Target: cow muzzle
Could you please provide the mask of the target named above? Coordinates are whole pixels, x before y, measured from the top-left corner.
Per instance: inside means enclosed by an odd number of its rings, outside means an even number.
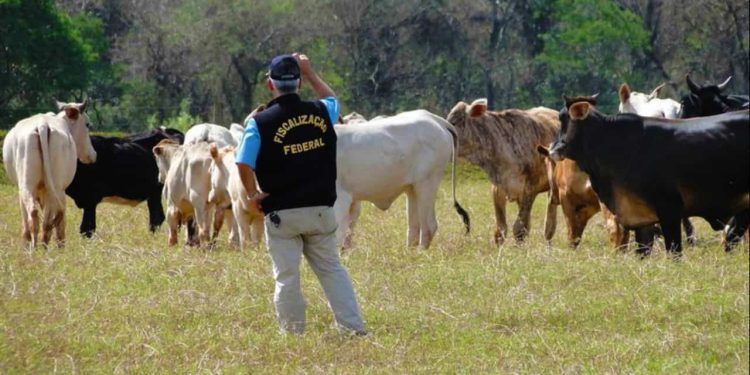
[[[566,147],[565,143],[560,141],[555,141],[549,151],[549,157],[555,162],[559,162],[565,159],[564,152]]]

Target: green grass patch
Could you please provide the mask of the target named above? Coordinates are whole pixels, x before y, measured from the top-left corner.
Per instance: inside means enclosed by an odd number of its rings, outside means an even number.
[[[98,235],[94,240],[83,240],[76,234],[81,215],[69,199],[67,219],[69,242],[65,249],[24,251],[20,246],[20,218],[15,187],[0,185],[0,373],[47,373],[55,371],[90,373],[218,372],[251,373],[747,373],[749,360],[748,252],[723,253],[717,234],[697,219],[699,244],[686,250],[683,262],[672,262],[660,251],[647,260],[609,250],[601,218],[595,216],[578,251],[566,248],[563,223],[551,248],[541,240],[545,197],[540,196],[534,210],[531,237],[524,245],[508,244],[498,249],[489,243],[495,222],[488,183],[473,169],[461,168],[458,197],[473,217],[473,232],[466,237],[459,219],[451,207],[448,174],[438,197],[439,231],[430,250],[407,249],[403,197],[386,213],[366,203],[355,237],[355,249],[342,255],[354,281],[370,336],[350,339],[331,328],[332,317],[317,281],[307,266],[303,266],[303,288],[308,304],[308,330],[303,337],[279,336],[272,303],[271,261],[262,247],[241,253],[221,244],[212,251],[166,246],[166,229],[152,236],[148,231],[145,204],[133,209],[104,204],[99,207]]]

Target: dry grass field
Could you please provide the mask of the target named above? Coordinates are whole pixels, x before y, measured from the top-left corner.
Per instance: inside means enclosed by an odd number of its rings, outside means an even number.
[[[241,253],[221,243],[213,250],[166,246],[166,228],[154,235],[148,232],[145,204],[133,209],[104,204],[99,207],[97,238],[88,241],[77,236],[81,213],[68,198],[68,245],[63,249],[22,250],[16,189],[0,175],[0,373],[598,373],[749,373],[749,256],[744,248],[726,255],[715,233],[697,218],[699,244],[686,250],[683,262],[672,261],[660,251],[647,260],[609,250],[599,215],[591,223],[579,250],[566,248],[562,215],[553,247],[548,248],[542,239],[544,196],[540,196],[534,209],[531,238],[524,245],[507,244],[499,249],[489,243],[494,222],[488,183],[477,169],[461,166],[458,198],[472,216],[473,232],[466,237],[451,204],[447,178],[437,202],[440,226],[433,248],[424,251],[405,247],[405,211],[403,197],[384,213],[366,203],[355,239],[355,249],[342,255],[355,283],[370,335],[363,338],[348,337],[332,329],[332,317],[316,279],[308,267],[303,266],[303,286],[308,304],[308,330],[303,337],[279,336],[272,303],[273,284],[269,257],[262,247]]]

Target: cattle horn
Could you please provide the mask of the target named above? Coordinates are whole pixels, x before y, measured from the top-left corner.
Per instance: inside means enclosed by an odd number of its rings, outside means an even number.
[[[729,76],[724,82],[716,86],[720,89],[719,90],[723,91],[731,80],[732,78],[732,76]]]
[[[698,92],[700,88],[692,81],[689,74],[687,74],[686,77],[686,82],[691,92],[696,93]]]
[[[79,110],[81,113],[85,112],[87,107],[89,103],[89,99],[87,98],[85,99],[84,99],[83,103],[79,106]]]
[[[661,84],[655,88],[649,96],[648,99],[651,100],[657,98],[660,90],[667,84],[665,83],[663,83]]]
[[[592,99],[596,99],[599,95],[601,93],[596,92],[598,93],[596,93],[592,95],[591,96]]]

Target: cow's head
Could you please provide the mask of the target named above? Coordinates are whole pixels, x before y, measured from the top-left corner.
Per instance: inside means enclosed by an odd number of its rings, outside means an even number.
[[[484,121],[488,114],[488,106],[487,99],[482,98],[476,100],[469,105],[463,101],[459,101],[453,108],[447,116],[447,120],[455,127],[458,134],[459,148],[459,156],[466,156],[473,153],[478,146],[476,143],[478,137],[486,136],[487,135],[477,134],[478,128],[476,125],[479,122]]]
[[[587,119],[589,112],[596,106],[596,99],[594,95],[590,97],[579,97],[575,98],[564,97],[565,107],[560,111],[559,116],[561,126],[560,131],[556,139],[548,150],[549,158],[556,162],[562,161],[564,159],[570,157],[574,149],[577,149],[580,134],[583,122]]]
[[[208,201],[214,204],[223,204],[231,201],[228,190],[229,175],[230,173],[229,168],[236,167],[234,162],[235,158],[235,148],[230,146],[219,149],[213,142],[209,149],[210,155],[212,159],[211,165],[209,169],[211,184]]]
[[[60,111],[59,115],[64,119],[67,126],[67,129],[72,136],[75,142],[78,159],[85,164],[90,164],[95,162],[97,158],[97,154],[91,142],[89,134],[90,120],[85,112],[88,105],[88,99],[81,103],[65,103],[57,101],[57,106]]]
[[[686,80],[690,93],[682,97],[681,103],[683,107],[682,117],[687,118],[717,115],[728,111],[731,109],[727,102],[727,96],[721,92],[726,88],[732,77],[727,78],[723,83],[716,85],[698,86],[687,74]]]
[[[652,100],[658,98],[659,92],[665,86],[665,82],[658,86],[648,95],[643,93],[631,91],[630,87],[625,82],[620,86],[619,93],[620,104],[618,109],[620,113],[631,113],[643,116],[660,117],[664,117],[664,111],[652,102]]]
[[[170,168],[172,159],[177,150],[181,147],[180,144],[173,140],[169,139],[164,139],[157,144],[152,150],[153,154],[154,154],[158,170],[158,178],[160,183],[165,183],[167,174]]]

